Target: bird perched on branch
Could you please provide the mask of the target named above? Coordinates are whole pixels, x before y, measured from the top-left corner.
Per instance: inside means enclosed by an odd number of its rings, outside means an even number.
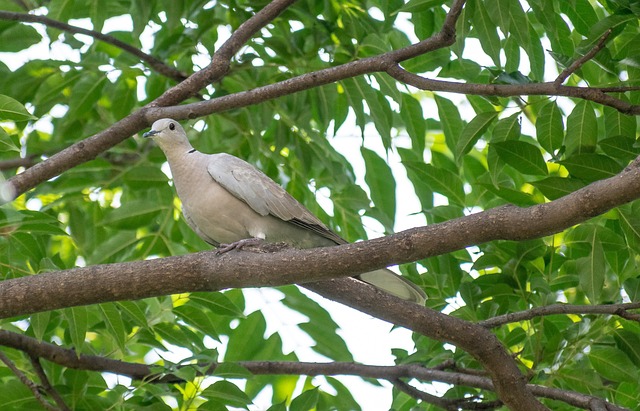
[[[143,135],[153,139],[166,155],[177,193],[182,203],[182,212],[189,226],[204,240],[224,252],[263,240],[271,243],[284,242],[298,248],[311,248],[347,244],[345,240],[325,226],[320,220],[276,183],[263,173],[245,161],[228,154],[206,154],[199,152],[192,147],[184,130],[179,123],[171,119],[161,119],[153,123],[151,130]],[[381,269],[361,274],[356,277],[390,294],[409,301],[423,304],[426,298],[425,293],[413,283],[387,269]]]

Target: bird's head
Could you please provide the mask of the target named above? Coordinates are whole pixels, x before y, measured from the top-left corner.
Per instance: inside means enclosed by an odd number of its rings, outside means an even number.
[[[169,149],[183,146],[190,147],[185,131],[179,123],[172,119],[161,119],[156,121],[152,125],[151,130],[143,134],[143,137],[152,139],[157,142],[161,149],[166,152]]]

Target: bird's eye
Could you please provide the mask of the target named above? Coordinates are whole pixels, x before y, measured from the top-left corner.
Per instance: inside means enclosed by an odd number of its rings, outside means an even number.
[[[170,123],[169,125],[169,129],[171,130],[175,130],[175,125],[174,123]]]

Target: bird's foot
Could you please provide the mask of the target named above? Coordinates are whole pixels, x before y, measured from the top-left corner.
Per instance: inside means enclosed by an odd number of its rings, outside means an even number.
[[[264,240],[260,238],[248,238],[244,239],[228,244],[220,244],[216,252],[217,255],[223,254],[235,249],[240,250],[248,246],[257,246],[263,244]]]

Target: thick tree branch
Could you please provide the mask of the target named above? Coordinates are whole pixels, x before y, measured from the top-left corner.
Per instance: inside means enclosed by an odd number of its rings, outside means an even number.
[[[446,371],[439,367],[429,368],[416,364],[407,364],[388,366],[376,366],[343,362],[321,363],[298,362],[242,361],[236,363],[255,375],[305,375],[310,376],[333,375],[350,375],[392,381],[400,379],[415,379],[426,382],[436,381],[463,386],[473,387],[494,392],[493,382],[487,377],[456,371]],[[68,368],[103,372],[107,372],[153,383],[182,383],[183,379],[172,374],[170,369],[164,374],[156,374],[153,365],[130,363],[94,355],[85,355],[50,343],[38,341],[34,338],[0,329],[0,345],[23,351],[29,355],[38,357]],[[528,388],[536,396],[565,402],[569,405],[589,410],[591,402],[598,399],[592,396],[570,391],[528,384]],[[215,373],[216,364],[197,364],[198,369],[203,371],[200,375],[210,375]],[[608,411],[623,411],[623,408],[607,403]],[[193,367],[193,364],[185,364],[178,367]]]
[[[275,0],[239,27],[215,54],[210,65],[169,90],[147,106],[135,112],[99,133],[69,147],[8,180],[13,195],[18,196],[67,170],[92,159],[146,127],[160,116],[174,115],[175,119],[194,118],[233,108],[255,104],[271,99],[366,73],[384,71],[390,65],[452,44],[455,40],[455,24],[465,0],[454,0],[444,25],[439,33],[416,44],[371,58],[353,62],[307,74],[269,86],[257,89],[220,98],[210,106],[189,106],[185,109],[176,107],[174,111],[161,111],[159,107],[174,106],[196,93],[207,85],[222,78],[228,70],[231,58],[249,38],[291,4],[295,0]]]
[[[87,35],[95,39],[112,45],[138,58],[145,63],[151,68],[160,74],[180,82],[186,79],[186,75],[173,67],[167,65],[163,62],[155,57],[145,53],[139,49],[116,38],[96,31],[75,26],[43,16],[31,14],[4,11],[0,11],[0,20],[6,20],[24,22],[37,23],[41,24],[70,33]]]
[[[629,310],[640,309],[640,302],[628,303],[618,304],[589,306],[583,305],[555,304],[547,306],[536,307],[529,310],[501,315],[490,319],[476,323],[487,328],[493,328],[510,323],[529,320],[534,318],[552,315],[569,314],[587,315],[589,314],[616,315],[622,318],[633,321],[640,322],[640,314],[634,313],[630,313]]]
[[[514,85],[508,84],[492,84],[462,83],[429,79],[406,71],[398,65],[390,65],[386,71],[392,78],[422,90],[448,92],[461,94],[506,97],[529,95],[563,96],[587,100],[611,107],[625,114],[640,115],[640,105],[635,105],[606,94],[604,90],[608,93],[627,91],[628,87],[617,88],[613,87],[602,89],[595,87],[577,87],[560,85],[553,82]]]

